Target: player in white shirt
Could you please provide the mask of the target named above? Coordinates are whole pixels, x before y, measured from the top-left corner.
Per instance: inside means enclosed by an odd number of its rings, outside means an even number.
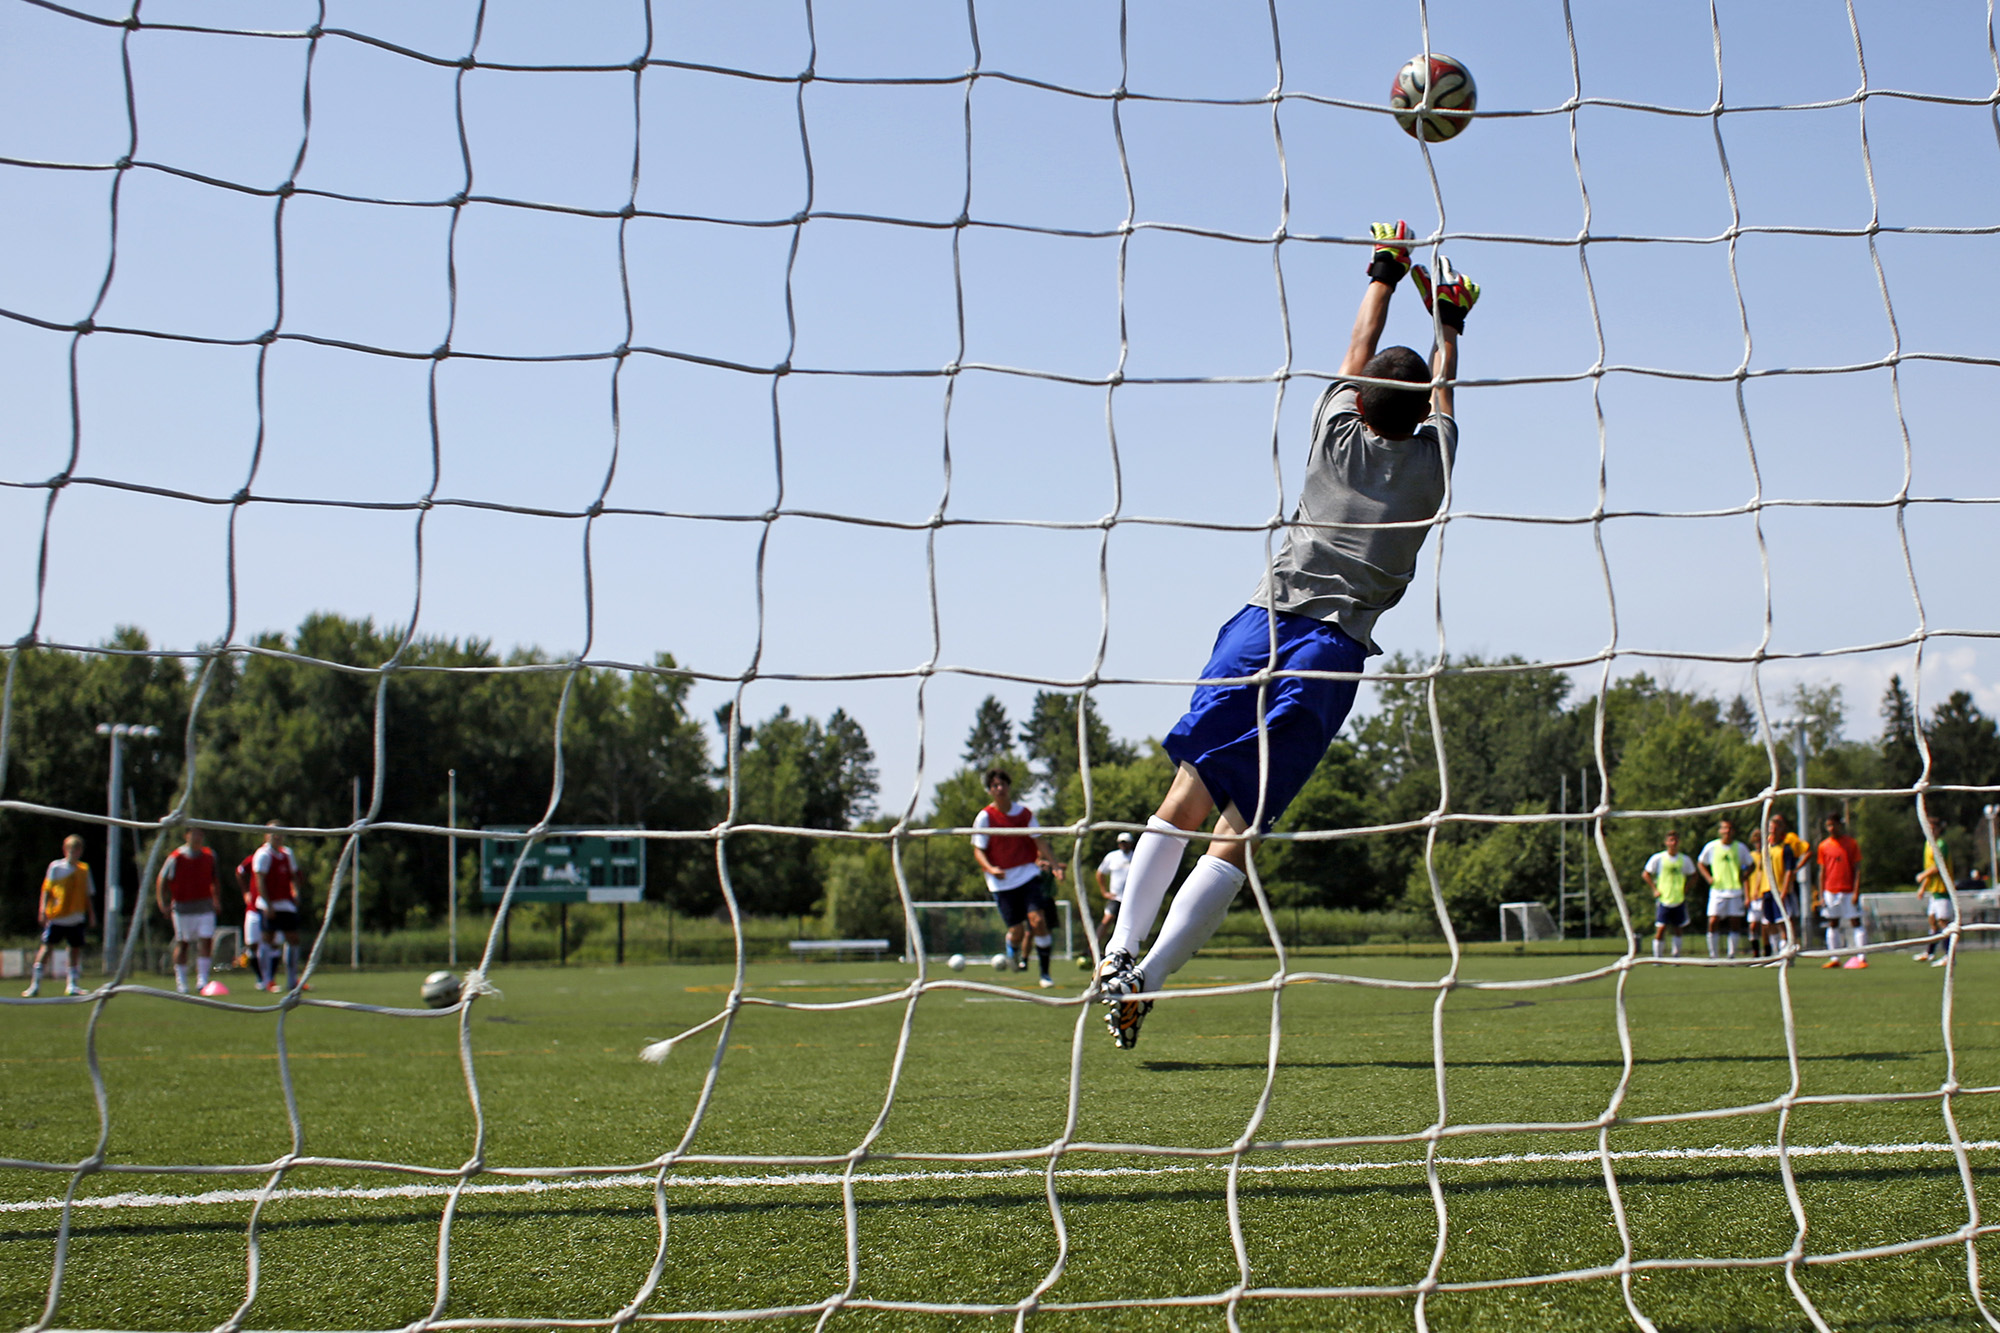
[[[1095,874],[1096,883],[1104,904],[1103,915],[1099,924],[1101,930],[1106,930],[1114,926],[1119,916],[1125,879],[1131,862],[1131,849],[1135,840],[1130,832],[1122,832],[1117,835],[1116,848],[1101,860]]]
[[[1697,866],[1708,887],[1708,922],[1707,941],[1710,958],[1717,957],[1718,933],[1727,933],[1727,957],[1733,959],[1744,932],[1746,911],[1744,881],[1752,862],[1751,850],[1737,838],[1733,821],[1724,818],[1719,825],[1717,838],[1705,845],[1697,858]]]

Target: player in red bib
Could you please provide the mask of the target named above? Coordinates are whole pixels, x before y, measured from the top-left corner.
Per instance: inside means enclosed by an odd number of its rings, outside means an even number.
[[[982,831],[972,837],[973,853],[1007,929],[1006,944],[1008,962],[1017,970],[1027,969],[1026,942],[1032,935],[1040,965],[1040,986],[1047,988],[1056,985],[1050,971],[1055,907],[1042,872],[1050,869],[1060,878],[1043,839],[1035,835],[992,836]],[[1032,810],[1012,798],[1011,774],[996,767],[984,775],[991,802],[974,818],[975,829],[1032,829],[1038,827]]]
[[[272,820],[268,825],[272,830],[252,857],[256,894],[262,910],[264,942],[260,949],[261,973],[268,978],[266,989],[276,991],[274,960],[281,952],[285,963],[288,990],[298,988],[296,935],[302,923],[299,898],[303,884],[297,863],[278,829],[280,821]]]
[[[156,900],[162,914],[170,917],[173,925],[173,953],[177,992],[185,995],[189,990],[187,960],[190,943],[197,953],[198,989],[205,990],[210,985],[216,917],[219,911],[215,854],[206,847],[203,830],[191,826],[184,831],[184,845],[171,853],[156,880]]]

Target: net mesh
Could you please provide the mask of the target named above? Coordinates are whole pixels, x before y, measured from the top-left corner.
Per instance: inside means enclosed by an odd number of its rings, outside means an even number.
[[[1161,997],[1167,1004],[1199,1003],[1205,996],[1268,992],[1270,1039],[1262,1093],[1231,1142],[1194,1147],[1084,1141],[1077,1136],[1077,1091],[1085,1042],[1095,1037],[1096,1013],[1078,998],[1044,997],[942,976],[919,959],[916,980],[887,995],[830,1005],[785,1001],[748,993],[740,915],[731,882],[731,838],[749,832],[824,838],[825,832],[741,821],[737,777],[740,739],[732,735],[728,754],[729,813],[712,829],[644,835],[712,846],[723,893],[739,932],[734,984],[711,1015],[650,1052],[656,1059],[686,1041],[713,1042],[706,1084],[680,1141],[649,1162],[538,1168],[487,1165],[488,1132],[471,1034],[471,1012],[495,966],[504,902],[482,957],[468,978],[468,1005],[454,1015],[328,1001],[297,992],[289,995],[275,1026],[293,1150],[275,1161],[208,1167],[110,1161],[112,1124],[97,1042],[97,1016],[111,1006],[197,1004],[218,1013],[262,1012],[222,1001],[184,998],[133,981],[135,932],[128,937],[115,979],[82,999],[5,1003],[88,1004],[94,1015],[85,1044],[101,1134],[95,1153],[77,1163],[5,1160],[6,1169],[68,1178],[42,1327],[56,1319],[76,1207],[117,1204],[78,1193],[95,1174],[249,1178],[257,1183],[247,1226],[248,1280],[241,1305],[226,1326],[247,1318],[259,1295],[260,1221],[289,1176],[306,1167],[336,1167],[384,1174],[403,1182],[395,1187],[442,1191],[448,1198],[436,1234],[437,1280],[435,1304],[418,1327],[502,1326],[507,1320],[453,1307],[451,1256],[459,1204],[470,1188],[562,1188],[591,1182],[645,1183],[654,1191],[658,1256],[619,1310],[571,1325],[613,1327],[640,1320],[832,1314],[845,1307],[1016,1316],[1061,1309],[1220,1307],[1233,1326],[1244,1302],[1285,1297],[1324,1300],[1414,1298],[1417,1327],[1427,1327],[1427,1302],[1437,1293],[1610,1279],[1620,1283],[1631,1319],[1643,1329],[1656,1327],[1633,1286],[1645,1275],[1665,1271],[1761,1267],[1782,1272],[1801,1314],[1818,1329],[1828,1327],[1800,1279],[1807,1268],[1924,1250],[1963,1251],[1967,1286],[1982,1319],[2000,1329],[1984,1293],[1976,1241],[1996,1228],[1983,1221],[1969,1144],[1959,1132],[1959,1107],[1999,1089],[1962,1086],[1958,1079],[1953,971],[1946,969],[1940,1017],[1948,1074],[1938,1087],[1913,1093],[1803,1096],[1788,968],[1769,977],[1783,1005],[1789,1087],[1780,1096],[1677,1115],[1631,1116],[1624,1112],[1633,1071],[1633,1045],[1625,992],[1644,958],[1622,893],[1613,892],[1628,949],[1615,962],[1537,981],[1469,981],[1462,974],[1460,953],[1433,865],[1430,877],[1450,962],[1438,975],[1420,983],[1300,969],[1286,950],[1253,860],[1251,887],[1278,959],[1269,976],[1252,984],[1179,990]],[[321,342],[367,357],[430,361],[429,395],[435,405],[439,370],[450,358],[593,363],[608,371],[614,456],[593,501],[578,510],[532,509],[452,497],[435,479],[419,500],[383,505],[314,497],[303,502],[259,492],[256,463],[237,491],[225,494],[158,487],[79,471],[85,422],[74,416],[69,463],[45,483],[8,483],[18,490],[45,492],[36,604],[25,633],[9,655],[7,706],[11,712],[20,654],[33,645],[84,649],[40,638],[51,561],[50,524],[68,497],[82,488],[135,491],[230,512],[230,625],[217,645],[191,653],[197,665],[193,712],[198,720],[220,661],[271,650],[237,642],[236,523],[251,507],[294,503],[388,509],[412,516],[418,589],[423,590],[426,526],[446,507],[485,507],[582,519],[585,561],[585,647],[570,661],[529,668],[565,678],[554,744],[558,762],[549,791],[550,818],[563,796],[563,717],[572,681],[588,665],[647,671],[643,664],[594,661],[595,602],[591,577],[592,534],[605,517],[693,518],[752,524],[763,529],[754,572],[762,590],[768,539],[778,524],[806,513],[780,501],[760,515],[625,509],[611,503],[621,387],[635,358],[670,358],[717,366],[770,381],[773,439],[783,494],[783,420],[776,386],[788,375],[849,374],[795,363],[797,323],[789,323],[791,342],[774,365],[636,344],[632,282],[626,262],[626,237],[636,218],[754,227],[790,233],[783,283],[790,312],[800,237],[814,223],[842,220],[898,232],[912,229],[949,232],[957,300],[957,357],[941,369],[890,368],[865,373],[939,381],[945,409],[942,453],[949,473],[952,408],[959,379],[972,370],[1102,388],[1110,405],[1128,386],[1145,383],[1263,383],[1274,388],[1280,408],[1294,380],[1318,386],[1327,369],[1293,363],[1291,314],[1284,305],[1288,263],[1301,248],[1360,255],[1368,239],[1349,236],[1294,234],[1288,230],[1292,182],[1285,169],[1286,112],[1311,104],[1365,113],[1384,113],[1377,103],[1328,95],[1298,86],[1287,76],[1279,8],[1268,11],[1272,87],[1253,98],[1168,98],[1133,87],[1068,87],[987,65],[980,46],[981,6],[968,3],[972,68],[951,77],[854,77],[819,74],[817,43],[796,75],[678,61],[656,36],[655,12],[643,6],[643,37],[627,59],[609,64],[523,64],[481,56],[482,4],[470,44],[456,56],[418,50],[329,22],[263,32],[128,14],[96,14],[39,0],[24,3],[48,21],[116,33],[123,49],[127,150],[113,162],[4,159],[19,171],[104,173],[110,176],[111,252],[90,307],[79,320],[66,321],[8,309],[8,320],[71,336],[68,385],[72,405],[92,392],[79,376],[77,351],[89,340],[127,337],[256,348],[256,412],[261,441],[270,350],[291,341]],[[1433,254],[1447,239],[1566,250],[1576,259],[1598,343],[1592,364],[1574,372],[1463,382],[1470,392],[1506,384],[1585,382],[1598,424],[1599,466],[1594,510],[1566,521],[1589,526],[1612,630],[1610,640],[1596,654],[1529,665],[1597,669],[1597,792],[1605,791],[1603,720],[1613,665],[1633,652],[1620,642],[1617,594],[1604,544],[1607,520],[1634,516],[1609,505],[1604,464],[1608,412],[1604,385],[1618,375],[1734,384],[1740,433],[1755,471],[1758,452],[1744,386],[1762,376],[1886,374],[1903,448],[1902,487],[1885,500],[1775,499],[1758,490],[1740,505],[1657,518],[1748,517],[1764,570],[1764,635],[1754,651],[1739,655],[1648,649],[1650,657],[1724,663],[1748,667],[1752,698],[1768,739],[1762,672],[1768,662],[1903,648],[1914,650],[1920,687],[1925,652],[1941,639],[1992,639],[1987,628],[1939,630],[1927,615],[1904,517],[1917,505],[2000,502],[1925,497],[1913,491],[1904,369],[1917,361],[1994,367],[1994,358],[1905,348],[1879,237],[1900,234],[1987,237],[1996,227],[1895,227],[1882,222],[1867,128],[1885,102],[2000,108],[2000,92],[1976,97],[1914,92],[1872,85],[1868,76],[1861,25],[1851,4],[1846,9],[1858,83],[1850,94],[1824,102],[1746,107],[1725,97],[1723,26],[1713,10],[1708,14],[1716,78],[1714,104],[1700,108],[1586,96],[1570,7],[1563,5],[1572,93],[1562,104],[1482,115],[1567,120],[1584,227],[1575,235],[1465,235],[1441,222],[1421,244]],[[1065,1130],[1055,1140],[996,1153],[924,1154],[878,1150],[925,997],[943,988],[1074,1013]],[[313,1156],[299,1150],[306,1138],[290,1070],[285,1018],[294,1008],[319,1005],[378,1016],[384,1022],[456,1022],[464,1084],[480,1127],[472,1153],[460,1168]],[[1258,1286],[1241,1211],[1241,1186],[1257,1153],[1399,1146],[1419,1153],[1435,1214],[1436,1242],[1427,1272],[1416,1281],[1371,1287],[1268,1288]],[[774,1006],[809,1014],[883,1005],[901,1009],[896,1052],[880,1114],[849,1150],[827,1156],[716,1155],[689,1151],[727,1069],[728,1036],[747,1008]],[[942,1178],[971,1164],[1032,1170],[1043,1177],[1057,1258],[1020,1300],[1000,1304],[944,1299],[895,1303],[863,1296],[857,1185],[927,1172]],[[808,1170],[794,1178],[839,1185],[848,1273],[844,1287],[786,1309],[659,1310],[648,1307],[675,1257],[668,1182],[694,1167]],[[1306,980],[1347,987],[1398,987],[1431,997],[1436,1104],[1431,1122],[1402,1134],[1270,1141],[1259,1138],[1282,1068],[1286,987]],[[121,204],[130,181],[172,176],[198,192],[225,192],[267,203],[279,245],[270,327],[247,337],[200,337],[162,327],[117,327],[99,318],[116,285]],[[1045,1299],[1070,1265],[1075,1239],[1065,1222],[1063,1173],[1099,1154],[1226,1167],[1229,1233],[1237,1280],[1199,1295],[1070,1303]],[[1541,990],[1610,979],[1616,984],[1616,1030],[1624,1063],[1614,1091],[1595,1118],[1563,1123],[1467,1123],[1455,1118],[1446,1073],[1445,1002],[1455,992]],[[471,352],[453,346],[463,292],[456,263],[461,221],[469,207],[533,211],[617,222],[624,335],[616,344],[510,359],[490,352]],[[450,314],[443,343],[434,350],[330,341],[286,327],[283,296],[292,277],[283,262],[288,209],[302,195],[382,210],[421,210],[443,215],[450,224],[444,280]],[[1599,1166],[1622,1252],[1613,1264],[1454,1283],[1441,1277],[1455,1231],[1441,1167],[1457,1139],[1530,1134],[1571,1134],[1595,1145],[1578,1153]],[[1620,1186],[1621,1153],[1612,1150],[1612,1128],[1777,1114],[1774,1160],[1796,1225],[1795,1243],[1757,1258],[1639,1257]],[[302,131],[289,173],[274,188],[204,174],[144,155],[146,125],[134,88],[132,44],[153,32],[201,39],[239,38],[302,47]],[[1964,1212],[1932,1233],[1866,1249],[1818,1253],[1808,1243],[1808,1214],[1793,1174],[1794,1160],[1832,1149],[1795,1147],[1787,1141],[1790,1118],[1801,1107],[1914,1099],[1933,1103],[1963,1190]],[[647,81],[670,71],[695,72],[725,82],[788,86],[795,93],[797,146],[806,168],[804,194],[792,215],[753,221],[716,214],[667,214],[640,207]],[[1004,229],[1066,241],[1113,241],[1118,246],[1118,366],[1108,376],[980,364],[968,359],[961,247],[969,232]],[[452,197],[421,202],[313,191],[298,179],[313,142],[313,70],[330,48],[366,48],[386,60],[455,71],[455,127],[464,176]],[[1284,361],[1267,375],[1157,377],[1127,376],[1130,347],[1125,275],[1132,240],[1147,231],[1177,234],[1206,245],[1245,247],[1269,253],[1284,315]],[[466,128],[466,81],[479,71],[585,75],[629,86],[634,147],[629,191],[620,206],[587,207],[484,193]],[[812,115],[807,90],[815,82],[885,89],[928,87],[962,92],[968,165],[957,217],[942,223],[922,218],[822,211],[814,196]],[[983,82],[1033,87],[1108,116],[1116,138],[1125,215],[1117,226],[1098,231],[997,222],[980,218],[968,146],[978,130],[974,92]],[[1903,638],[1787,655],[1772,647],[1771,553],[1765,523],[1774,510],[1800,506],[1887,510],[1895,517],[1916,627]],[[1284,182],[1280,224],[1275,236],[1152,221],[1140,215],[1123,122],[1128,107],[1144,102],[1205,112],[1262,108]],[[1749,314],[1737,265],[1739,246],[1761,234],[1865,239],[1892,345],[1880,357],[1849,363],[1753,369]],[[1612,240],[1642,245],[1718,246],[1726,251],[1740,321],[1741,358],[1733,368],[1712,373],[1610,361],[1592,275],[1593,255]],[[1590,177],[1577,146],[1578,113],[1592,107],[1618,108],[1644,117],[1707,119],[1730,202],[1727,228],[1715,235],[1625,235],[1616,239],[1592,232]],[[1745,223],[1723,127],[1728,116],[1851,108],[1872,209],[1866,223],[1846,228],[1773,227]],[[852,514],[813,513],[812,518],[924,533],[933,648],[926,661],[905,671],[867,673],[916,681],[917,725],[922,736],[926,690],[935,675],[955,671],[1044,685],[1097,689],[1109,684],[1194,684],[1186,678],[1118,681],[1102,673],[1112,611],[1108,571],[1111,535],[1122,526],[1162,522],[1120,508],[1089,522],[1063,522],[1029,515],[1005,519],[1002,528],[1096,532],[1102,628],[1092,669],[1079,680],[953,667],[942,660],[936,544],[941,531],[966,522],[944,505],[927,521],[903,524]],[[328,893],[324,921],[304,974],[319,967],[353,890],[357,840],[369,829],[447,837],[447,829],[380,819],[383,763],[390,724],[383,712],[389,678],[407,668],[400,653],[373,668],[308,659],[314,667],[358,672],[375,684],[373,797],[351,829],[298,829],[294,833],[347,839]],[[1425,836],[1429,865],[1439,830],[1451,824],[1563,819],[1591,834],[1595,861],[1614,887],[1619,882],[1604,837],[1605,822],[1630,815],[1599,797],[1594,807],[1573,814],[1531,817],[1468,813],[1454,808],[1436,687],[1454,671],[1444,656],[1445,624],[1441,597],[1434,605],[1438,653],[1432,665],[1403,677],[1430,690],[1440,792],[1438,807],[1411,827]],[[912,893],[903,881],[903,852],[923,837],[959,837],[968,830],[921,830],[914,825],[915,796],[895,829],[872,835],[893,849],[907,926],[915,929]],[[128,820],[124,826],[156,836],[142,883],[152,883],[170,834],[190,817],[194,793],[161,821]],[[768,677],[759,667],[766,625],[759,591],[756,654],[740,674],[687,674],[734,685],[739,706],[750,682]],[[1454,506],[1438,519],[1430,543],[1441,572],[1453,552],[1449,521],[1472,512]],[[89,810],[53,810],[17,796],[0,804],[6,809],[107,824]],[[1765,807],[1797,793],[1783,783],[1784,757],[1772,747]],[[1426,145],[1418,145],[1440,220],[1449,203]],[[1306,839],[1391,832],[1384,828],[1273,835]],[[1646,812],[1684,819],[1720,812],[1720,805]],[[1263,532],[1268,547],[1283,526],[1282,513],[1248,530]],[[1477,515],[1513,525],[1548,521],[1525,514]],[[1926,774],[1908,793],[1920,806],[1935,788]],[[434,410],[428,427],[434,456],[445,448]],[[1080,829],[1102,827],[1090,807],[1086,756],[1086,809]],[[1430,17],[1421,3],[1415,13],[1428,52]],[[1120,59],[1129,67],[1126,16],[1120,18]],[[259,832],[250,825],[201,820],[209,828]],[[193,722],[187,733],[187,771],[195,772]],[[5,775],[6,727],[0,726],[0,775]],[[1951,936],[1989,928],[1953,922]],[[1121,442],[1107,431],[1115,471]],[[813,34],[813,6],[805,8],[807,34]]]

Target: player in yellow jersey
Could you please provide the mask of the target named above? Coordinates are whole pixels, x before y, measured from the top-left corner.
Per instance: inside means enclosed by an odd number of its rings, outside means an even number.
[[[1704,846],[1697,859],[1697,866],[1708,888],[1708,951],[1711,958],[1717,957],[1720,937],[1727,933],[1727,958],[1734,959],[1744,930],[1746,915],[1745,878],[1751,866],[1751,850],[1737,838],[1734,821],[1725,818],[1719,822],[1718,837]]]
[[[1921,873],[1918,879],[1918,889],[1924,896],[1930,934],[1937,934],[1947,930],[1954,915],[1953,878],[1951,871],[1943,821],[1933,814],[1929,819],[1930,836],[1925,843]],[[1945,966],[1949,961],[1952,944],[1948,935],[1943,941],[1929,946],[1915,958],[1919,961],[1930,961],[1935,966]]]
[[[1657,899],[1655,934],[1652,941],[1652,957],[1660,957],[1663,936],[1670,928],[1673,936],[1671,950],[1672,957],[1681,957],[1682,937],[1688,920],[1686,898],[1687,882],[1697,874],[1695,862],[1680,851],[1680,837],[1677,830],[1669,830],[1665,836],[1665,849],[1651,856],[1641,873]]]
[[[70,835],[63,842],[64,857],[49,864],[40,891],[37,914],[41,942],[33,960],[30,983],[23,995],[31,998],[37,996],[50,950],[59,944],[67,949],[68,977],[65,993],[72,995],[81,993],[78,985],[86,927],[95,925],[91,868],[82,859],[85,844],[82,836]]]

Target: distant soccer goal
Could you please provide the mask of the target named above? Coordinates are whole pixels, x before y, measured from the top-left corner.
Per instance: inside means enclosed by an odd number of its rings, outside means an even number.
[[[1508,942],[1510,922],[1514,929],[1514,938],[1524,942],[1561,939],[1561,933],[1549,910],[1539,902],[1502,903],[1499,908],[1500,939]]]
[[[919,944],[925,957],[938,960],[959,953],[974,961],[1003,951],[1005,943],[1005,926],[991,901],[933,901],[911,903],[916,913]],[[1056,933],[1056,954],[1066,959],[1076,956],[1078,940],[1073,926],[1074,904],[1068,901],[1056,902],[1061,924]]]

